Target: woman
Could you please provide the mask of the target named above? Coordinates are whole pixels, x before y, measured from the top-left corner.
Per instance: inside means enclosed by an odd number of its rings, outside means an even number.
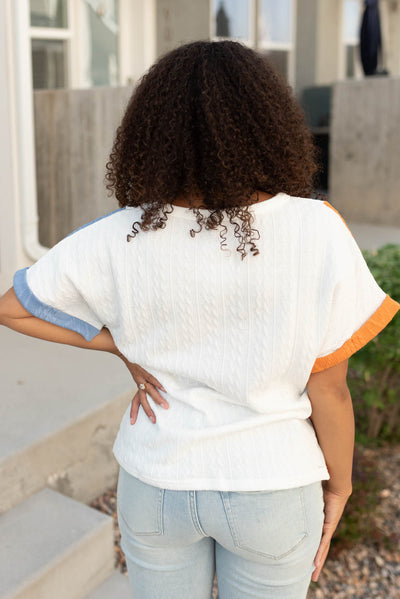
[[[18,331],[44,339],[117,354],[123,359],[141,389],[123,418],[113,451],[121,467],[118,489],[119,520],[134,598],[210,598],[215,567],[221,599],[256,598],[305,599],[311,578],[316,582],[323,566],[333,534],[352,489],[351,476],[354,434],[352,402],[346,383],[347,359],[388,323],[400,307],[377,286],[348,228],[328,203],[310,199],[316,166],[313,142],[302,113],[285,82],[264,59],[238,42],[198,42],[180,47],[161,58],[143,78],[135,90],[119,128],[107,168],[108,189],[114,191],[121,209],[80,229],[59,243],[32,267],[16,273],[13,286],[0,301],[1,323]]]

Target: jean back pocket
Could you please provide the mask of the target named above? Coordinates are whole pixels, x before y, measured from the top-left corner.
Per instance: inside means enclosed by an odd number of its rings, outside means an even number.
[[[266,557],[278,560],[293,552],[308,535],[303,487],[290,489],[255,493],[237,492],[227,492],[223,493],[224,506],[233,541],[237,548]]]
[[[163,517],[164,489],[153,486],[146,483],[131,475],[121,467],[118,482],[117,496],[118,510],[118,516],[123,519],[125,525],[133,535],[160,535],[164,533],[163,526]]]

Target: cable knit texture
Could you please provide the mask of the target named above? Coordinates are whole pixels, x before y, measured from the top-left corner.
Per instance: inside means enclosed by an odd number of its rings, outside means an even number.
[[[309,417],[312,409],[305,386],[314,367],[319,371],[335,362],[335,353],[346,345],[345,359],[381,330],[400,307],[386,295],[374,280],[353,237],[339,215],[328,205],[316,200],[291,197],[282,193],[252,207],[255,228],[260,231],[259,256],[241,259],[228,221],[228,251],[221,251],[219,232],[204,230],[193,238],[188,234],[196,219],[189,209],[175,206],[164,230],[141,232],[127,244],[132,223],[140,218],[140,208],[126,208],[94,222],[65,238],[27,271],[26,277],[16,276],[18,298],[40,317],[51,320],[56,313],[59,325],[76,330],[86,321],[92,334],[107,325],[120,351],[132,362],[136,362],[155,375],[164,386],[170,407],[167,411],[150,401],[158,419],[153,425],[141,409],[135,426],[130,426],[128,405],[113,449],[117,460],[128,472],[146,482],[163,488],[250,491],[291,488],[330,478]],[[348,343],[358,331],[357,343]],[[69,317],[60,320],[60,311]]]

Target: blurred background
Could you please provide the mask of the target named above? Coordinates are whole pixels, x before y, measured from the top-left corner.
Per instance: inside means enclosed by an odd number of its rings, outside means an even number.
[[[316,190],[328,193],[332,202],[349,221],[400,227],[400,170],[399,166],[400,88],[400,0],[136,0],[3,0],[0,7],[3,53],[0,84],[5,93],[3,99],[1,148],[6,172],[14,171],[16,179],[8,184],[16,206],[13,214],[1,214],[3,256],[10,256],[0,267],[0,285],[27,259],[33,260],[75,228],[112,209],[114,205],[106,196],[103,183],[104,167],[121,114],[136,82],[157,57],[184,42],[200,39],[236,39],[253,48],[275,65],[286,79],[301,104],[320,151],[321,171],[315,183]]]

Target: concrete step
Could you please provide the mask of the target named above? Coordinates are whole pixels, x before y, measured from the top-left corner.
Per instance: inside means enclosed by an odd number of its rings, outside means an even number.
[[[128,371],[122,361],[109,354],[50,343],[21,335],[4,327],[0,327],[0,369],[1,391],[0,414],[0,513],[6,511],[44,487],[49,487],[85,503],[89,502],[115,483],[117,475],[117,464],[112,455],[112,446],[124,411],[129,404],[135,386]]]
[[[50,489],[43,489],[0,517],[0,599],[83,599],[113,573],[113,527],[112,518]]]
[[[115,571],[107,580],[94,591],[87,596],[86,599],[130,599],[131,595],[128,577]]]

